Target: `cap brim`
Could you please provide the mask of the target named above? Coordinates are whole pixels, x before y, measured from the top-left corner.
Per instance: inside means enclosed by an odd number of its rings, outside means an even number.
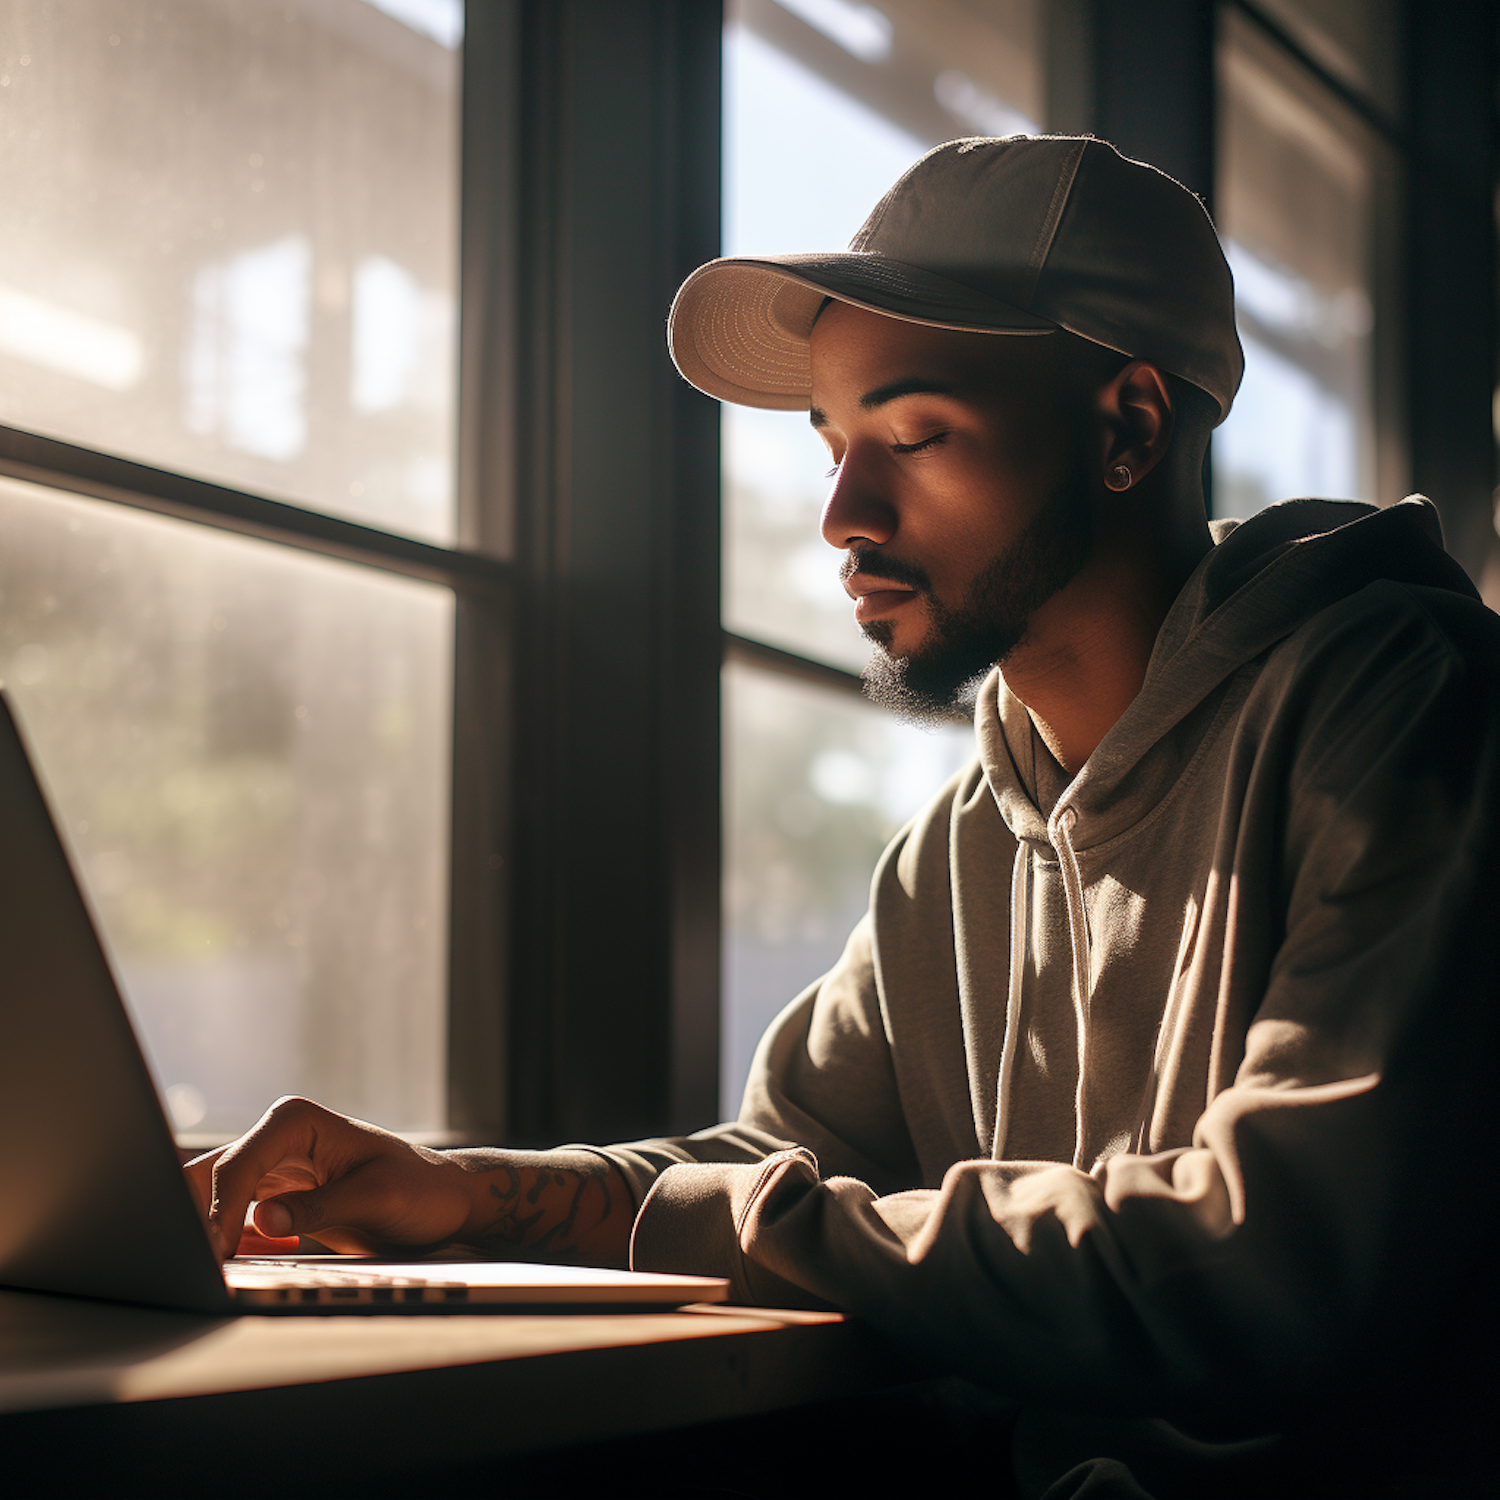
[[[696,388],[723,401],[767,409],[804,410],[810,406],[809,337],[819,308],[827,297],[906,321],[961,331],[1024,334],[1051,333],[1058,325],[917,267],[866,251],[753,258],[720,258],[697,269],[680,288],[669,317],[668,342],[677,369]]]

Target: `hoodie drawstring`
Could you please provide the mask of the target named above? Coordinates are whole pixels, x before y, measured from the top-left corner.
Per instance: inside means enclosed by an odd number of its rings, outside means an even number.
[[[1066,905],[1072,961],[1072,986],[1077,1039],[1077,1081],[1075,1097],[1075,1149],[1073,1165],[1078,1168],[1083,1144],[1083,1119],[1087,1014],[1090,996],[1090,945],[1082,882],[1071,836],[1077,817],[1075,808],[1068,806],[1055,810],[1050,822],[1049,835],[1058,854]]]
[[[1013,1091],[1012,1082],[1021,1018],[1029,930],[1030,850],[1025,840],[1018,840],[1011,881],[1009,966],[1006,1022],[998,1082],[997,1114],[991,1154],[993,1160],[1001,1160],[1010,1119],[1010,1108]]]

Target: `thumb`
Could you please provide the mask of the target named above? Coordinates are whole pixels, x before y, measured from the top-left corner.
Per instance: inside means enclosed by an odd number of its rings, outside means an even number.
[[[360,1184],[360,1173],[355,1172],[313,1189],[283,1193],[259,1202],[254,1210],[254,1224],[261,1234],[274,1238],[302,1235],[312,1236],[336,1250],[369,1253],[378,1239],[376,1220],[381,1210],[378,1194],[370,1191],[370,1184]]]
[[[289,1200],[310,1195],[306,1193],[296,1193],[259,1202],[255,1208],[253,1218],[255,1226],[259,1232],[271,1238],[284,1238],[293,1234],[296,1215]]]

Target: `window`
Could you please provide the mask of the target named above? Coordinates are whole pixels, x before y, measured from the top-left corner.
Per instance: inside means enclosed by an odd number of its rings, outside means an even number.
[[[1272,0],[1259,0],[1259,9],[1281,27],[1307,59],[1391,117],[1399,116],[1404,89],[1400,69],[1400,7],[1395,0]]]
[[[0,670],[38,747],[178,1123],[201,1138],[224,1134],[289,1086],[422,1135],[536,1144],[695,1128],[734,1104],[761,1023],[838,955],[882,841],[972,749],[968,733],[921,735],[877,714],[857,692],[864,649],[815,528],[827,460],[800,417],[718,409],[675,376],[660,334],[673,289],[720,247],[779,250],[844,243],[897,172],[942,137],[1043,125],[1095,131],[1189,179],[1270,275],[1245,329],[1286,365],[1309,431],[1343,423],[1342,470],[1381,497],[1429,485],[1465,565],[1492,559],[1493,119],[1483,87],[1449,78],[1489,66],[1464,7],[1407,7],[1395,50],[1388,3],[1106,7],[1055,0],[749,0],[578,6],[447,0],[222,0],[169,8],[116,0],[0,0],[0,147],[9,211],[0,262]],[[1220,433],[1220,506],[1286,487],[1233,425]],[[1286,239],[1287,196],[1309,180],[1343,195],[1307,245]],[[1413,377],[1403,382],[1393,311],[1406,305]],[[1393,180],[1411,193],[1409,222],[1392,213]]]
[[[1219,163],[1215,197],[1218,225],[1235,278],[1237,315],[1245,354],[1245,376],[1230,417],[1215,435],[1213,505],[1218,515],[1243,517],[1279,499],[1307,495],[1392,501],[1405,492],[1405,466],[1390,439],[1391,422],[1378,422],[1376,337],[1390,338],[1390,297],[1381,298],[1382,194],[1391,190],[1392,166],[1380,139],[1314,76],[1252,24],[1230,11],[1223,20],[1219,59]],[[1383,299],[1385,316],[1377,336],[1376,307]],[[1382,429],[1388,438],[1383,452],[1376,439]]]
[[[447,1126],[448,904],[454,590],[412,574],[389,532],[450,544],[455,534],[460,3],[273,3],[251,0],[165,9],[109,0],[10,0],[0,36],[0,124],[9,224],[0,246],[0,422],[30,435],[28,481],[0,479],[0,668],[38,752],[174,1124],[189,1137],[221,1139],[248,1126],[276,1094],[296,1089],[396,1128],[439,1138]],[[276,497],[278,545],[224,529],[244,493]],[[322,513],[379,527],[330,558]],[[127,505],[96,498],[102,473]]]
[[[290,6],[243,0],[169,14],[123,0],[86,0],[67,8],[10,0],[5,28],[4,141],[12,219],[0,251],[0,357],[7,361],[0,411],[3,422],[444,543],[455,536],[454,488],[460,4],[378,5],[356,0]]]
[[[720,1098],[725,1113],[736,1111],[754,1047],[774,1014],[832,964],[867,903],[870,877],[884,843],[975,750],[967,727],[928,733],[899,723],[856,696],[867,649],[837,576],[837,558],[817,533],[828,454],[802,414],[729,407],[723,408],[725,626],[732,638],[725,673],[725,946]],[[878,7],[841,0],[741,0],[726,11],[724,254],[842,248],[894,180],[931,145],[954,136],[1036,130],[1042,111],[1038,4],[883,3]]]
[[[113,0],[0,0],[0,146],[10,210],[0,273],[0,661],[90,886],[158,1079],[187,1138],[221,1139],[290,1087],[430,1140],[608,1139],[705,1124],[716,1108],[719,824],[717,411],[678,381],[659,334],[672,289],[718,246],[719,14],[698,2],[591,8],[429,0],[223,0],[177,8]]]

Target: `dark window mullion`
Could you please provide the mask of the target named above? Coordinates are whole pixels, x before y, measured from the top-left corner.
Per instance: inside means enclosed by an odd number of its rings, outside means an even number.
[[[509,591],[512,570],[506,563],[475,553],[456,551],[279,500],[272,499],[15,428],[0,425],[0,475],[182,519],[304,551],[452,587],[461,593],[503,594]]]
[[[1336,97],[1387,144],[1404,153],[1409,150],[1410,138],[1406,130],[1378,108],[1365,94],[1342,79],[1309,54],[1291,34],[1252,0],[1225,0],[1229,5],[1247,19],[1293,63]]]
[[[508,1136],[515,1104],[509,1091],[516,842],[513,789],[519,745],[516,599],[459,595],[455,613],[449,940],[448,1123],[455,1140],[496,1141]],[[514,2],[467,6],[462,60],[459,321],[458,534],[464,546],[512,559],[521,425],[518,322],[522,306],[517,242],[523,227],[519,183],[521,9]],[[520,571],[512,561],[495,564],[520,588]]]
[[[801,680],[812,685],[863,697],[862,679],[858,674],[756,639],[725,630],[722,634],[724,662],[734,662]]]

